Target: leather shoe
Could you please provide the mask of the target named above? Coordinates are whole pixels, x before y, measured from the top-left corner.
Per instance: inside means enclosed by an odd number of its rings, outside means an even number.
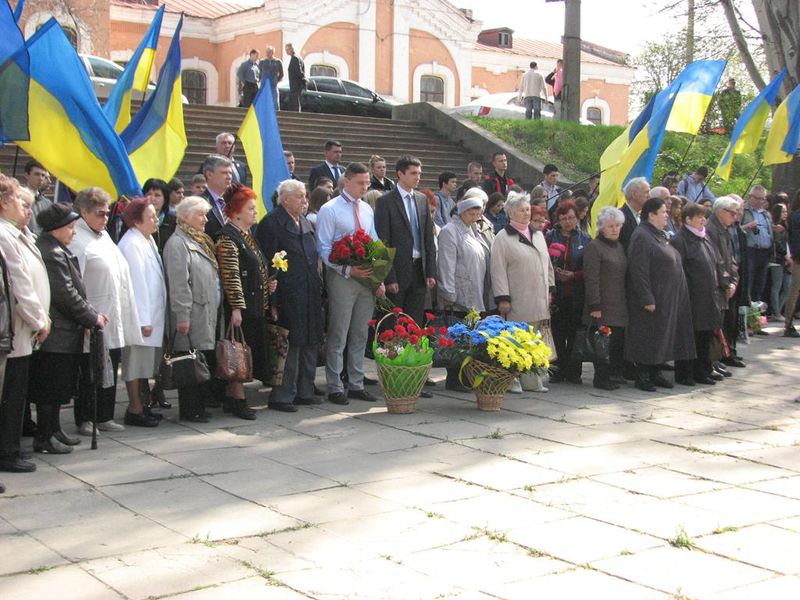
[[[800,332],[798,332],[793,326],[792,328],[784,330],[783,337],[787,337],[796,338],[800,337]]]
[[[446,390],[451,391],[463,393],[467,393],[472,391],[472,389],[458,382],[446,382],[445,387]]]
[[[429,392],[422,390],[420,393],[420,397],[423,398],[432,398],[433,396],[433,394]]]
[[[290,413],[297,412],[298,408],[294,404],[284,403],[268,403],[268,408],[271,410]]]
[[[157,421],[161,421],[163,419],[163,415],[159,413],[156,413],[152,411],[151,407],[145,406],[143,409],[143,414],[152,419]]]
[[[322,389],[315,385],[313,391],[314,396],[319,396],[324,397],[327,393]]]
[[[609,378],[610,382],[618,385],[622,385],[626,384],[627,381],[625,377],[621,375],[611,375]]]
[[[80,444],[81,440],[78,438],[69,437],[63,430],[59,430],[54,433],[53,437],[62,444],[69,446],[75,446]]]
[[[640,390],[650,392],[655,392],[656,388],[654,384],[648,378],[647,380],[641,379],[637,379],[635,383],[635,387]]]
[[[715,381],[721,381],[725,378],[722,375],[714,371],[713,371],[707,376],[710,378]]]
[[[438,384],[436,382],[430,379],[427,379],[424,385],[427,387],[434,387]]]
[[[369,402],[376,402],[379,400],[376,396],[365,390],[349,390],[346,396],[350,399],[355,399],[364,401]]]
[[[166,400],[164,394],[163,390],[152,390],[150,393],[150,407],[157,406],[163,409],[168,409],[172,408],[172,404]]]
[[[131,426],[146,427],[150,428],[158,426],[159,421],[148,416],[144,412],[140,413],[133,413],[126,411],[124,418],[125,425]]]
[[[180,418],[180,420],[193,423],[209,423],[209,418],[203,414],[197,413],[198,414],[189,415]]]
[[[668,380],[663,376],[663,375],[659,374],[652,377],[652,383],[657,386],[669,389],[673,388],[674,384]]]
[[[363,378],[363,383],[366,385],[376,385],[378,384],[378,380],[364,375]]]
[[[597,381],[593,382],[593,387],[599,389],[611,391],[618,389],[619,385],[614,383],[610,381]]]
[[[256,420],[256,414],[254,410],[248,407],[245,399],[238,399],[234,401],[231,413],[232,415],[244,420]]]
[[[675,383],[685,386],[694,387],[695,385],[695,380],[689,377],[685,378],[677,378],[676,376]]]
[[[328,401],[334,404],[341,405],[348,405],[349,401],[345,395],[341,392],[335,392],[327,395]]]
[[[45,454],[69,454],[74,450],[70,447],[62,444],[52,437],[49,440],[43,441],[36,439],[33,442],[33,448],[35,452]]]
[[[314,405],[318,405],[322,404],[323,400],[321,398],[315,397],[308,399],[305,398],[295,397],[293,402],[295,406]]]
[[[36,471],[36,464],[32,462],[23,460],[18,458],[12,459],[0,460],[0,471],[16,473],[24,473]]]
[[[740,357],[732,355],[721,360],[721,362],[726,365],[739,368],[743,368],[747,366]]]
[[[0,484],[0,494],[4,493],[6,490],[5,486],[1,483]]]
[[[725,377],[731,377],[732,373],[726,369],[722,363],[718,362],[713,362],[713,370]]]
[[[695,381],[700,384],[707,385],[715,385],[716,381],[710,377],[706,375],[695,375]]]

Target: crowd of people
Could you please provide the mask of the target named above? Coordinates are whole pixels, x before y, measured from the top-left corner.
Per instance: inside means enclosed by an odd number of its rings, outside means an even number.
[[[610,391],[630,381],[641,390],[715,384],[743,365],[735,345],[753,301],[765,300],[771,320],[784,321],[785,336],[800,337],[793,324],[800,283],[800,214],[800,193],[792,202],[755,184],[746,198],[711,195],[702,167],[683,177],[670,172],[657,188],[641,177],[626,183],[624,206],[602,208],[592,230],[589,215],[600,181],[596,177],[576,188],[560,188],[558,167],[546,165],[541,183],[526,193],[509,173],[507,155],[496,152],[486,173],[478,161],[468,164],[463,182],[452,170],[438,175],[438,190],[420,189],[423,164],[414,156],[401,156],[390,171],[383,156],[344,165],[342,143],[330,139],[305,183],[295,174],[293,154],[284,152],[291,177],[277,186],[273,209],[257,222],[257,194],[247,186],[247,166],[232,158],[233,137],[224,132],[217,137],[217,152],[205,159],[187,194],[181,181],[145,181],[143,198],[115,200],[99,187],[80,190],[71,205],[47,199],[48,173],[34,160],[25,166],[26,184],[0,174],[0,357],[3,367],[0,409],[0,471],[35,471],[21,450],[21,434],[32,435],[34,452],[64,454],[81,441],[62,428],[60,407],[72,401],[77,434],[158,426],[168,402],[156,376],[164,353],[199,351],[214,374],[217,341],[240,333],[252,350],[252,377],[271,386],[268,407],[293,413],[302,405],[377,401],[364,370],[372,319],[376,317],[376,297],[385,297],[421,324],[431,309],[446,321],[476,311],[532,324],[554,351],[550,376],[522,375],[510,390],[544,392],[553,384],[581,384],[585,355],[578,351],[590,331],[608,336],[608,353],[593,355],[593,386]],[[215,406],[244,420],[256,419],[239,380],[212,379],[177,389],[180,420],[207,423]],[[373,275],[370,268],[331,260],[332,245],[359,230],[397,250],[391,270],[379,286],[361,285]],[[288,331],[288,348],[280,379],[269,351],[275,325]],[[115,418],[117,375],[124,379],[128,403],[121,424]],[[447,390],[467,391],[453,367],[443,383]],[[327,390],[315,386],[316,368],[324,363]],[[101,348],[98,361],[87,353],[91,336]],[[285,271],[269,259],[285,251]]]

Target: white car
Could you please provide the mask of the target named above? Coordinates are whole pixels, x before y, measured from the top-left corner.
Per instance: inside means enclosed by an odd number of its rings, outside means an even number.
[[[502,119],[525,119],[524,101],[518,99],[517,92],[507,92],[487,95],[452,109],[455,113],[467,116],[477,116]],[[554,119],[553,103],[549,102],[543,102],[541,114],[543,119]],[[580,123],[587,125],[593,125],[591,121],[581,118]]]
[[[112,89],[123,72],[123,67],[110,60],[92,55],[80,54],[81,59],[92,83],[97,98],[102,102],[108,99]],[[135,100],[142,100],[143,94],[135,89],[131,97]],[[151,83],[147,89],[148,96],[156,89],[155,85]],[[188,99],[182,94],[182,104],[188,104]]]

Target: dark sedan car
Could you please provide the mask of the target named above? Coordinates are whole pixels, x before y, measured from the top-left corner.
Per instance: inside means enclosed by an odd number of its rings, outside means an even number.
[[[301,107],[303,112],[315,112],[386,118],[391,118],[393,105],[374,92],[352,81],[330,77],[318,76],[310,76],[308,80],[307,89],[301,94]],[[288,104],[289,89],[287,81],[278,85],[280,107],[285,111]]]

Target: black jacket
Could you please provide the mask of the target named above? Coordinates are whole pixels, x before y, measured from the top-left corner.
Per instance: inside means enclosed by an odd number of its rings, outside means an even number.
[[[241,232],[235,225],[227,223],[220,232],[220,237],[226,237],[234,243],[238,251],[239,271],[239,276],[246,306],[242,311],[243,316],[254,318],[264,318],[266,310],[264,292],[266,282],[262,280],[258,257],[245,240]],[[220,263],[230,258],[218,255]]]
[[[50,316],[52,323],[52,331],[40,348],[44,352],[67,354],[78,354],[83,353],[85,330],[95,326],[98,313],[87,301],[85,288],[81,277],[78,260],[70,251],[51,235],[43,234],[37,239],[36,244],[40,251],[47,270],[51,293]]]
[[[208,221],[205,227],[205,233],[209,235],[216,242],[225,223],[224,215],[221,213],[207,188],[202,195],[209,203],[211,207],[207,214]]]
[[[683,227],[672,240],[675,249],[680,253],[689,293],[694,331],[710,331],[722,327],[722,312],[726,307],[726,302],[719,286],[717,265],[718,257],[711,240],[708,236],[702,238]]]
[[[288,70],[290,89],[294,91],[305,89],[306,83],[304,64],[303,60],[298,57],[297,54],[293,54],[290,60]]]
[[[299,226],[282,206],[278,206],[260,221],[256,234],[256,240],[269,264],[275,253],[281,250],[287,252],[288,270],[284,272],[270,268],[271,274],[277,277],[278,285],[275,295],[279,325],[288,329],[290,343],[302,346],[312,345],[320,343],[324,326],[322,315],[322,282],[318,268],[318,257],[313,226],[304,216],[300,217]]]
[[[319,179],[325,176],[334,182],[334,187],[336,187],[339,178],[336,177],[326,163],[324,162],[310,170],[309,179],[308,190],[312,191],[317,187]],[[345,167],[339,164],[341,171],[340,177],[344,176]]]
[[[625,222],[620,230],[619,241],[625,250],[627,251],[631,237],[638,225],[636,217],[628,204],[626,203],[621,210],[625,217]]]

